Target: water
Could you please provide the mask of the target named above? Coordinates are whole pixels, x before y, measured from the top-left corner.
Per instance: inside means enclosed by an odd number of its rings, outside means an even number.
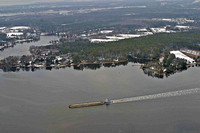
[[[135,97],[125,98],[121,99],[111,100],[111,103],[120,103],[133,102],[147,100],[162,98],[166,98],[178,96],[188,95],[192,94],[196,94],[200,92],[200,88],[196,88],[194,89],[190,89],[184,90],[174,91],[162,93],[150,95],[141,96]]]
[[[157,133],[199,133],[200,129],[200,94],[192,89],[200,88],[200,73],[199,68],[191,68],[180,73],[177,73],[167,78],[160,79],[149,77],[143,73],[139,66],[134,66],[130,63],[126,66],[120,66],[112,68],[103,68],[96,70],[87,70],[79,71],[69,68],[49,71],[43,70],[38,70],[34,72],[27,72],[23,71],[17,72],[9,72],[7,73],[0,71],[0,132],[3,133],[58,133],[113,133]],[[152,99],[148,98],[144,100],[125,103],[112,104],[109,106],[101,106],[85,108],[73,109],[68,108],[68,104],[105,100],[106,98],[113,99],[118,99],[126,97],[134,97],[158,94],[167,94],[170,92],[171,97],[164,97]],[[181,92],[186,89],[181,95],[174,96],[175,92]],[[12,53],[7,52],[7,56]],[[26,50],[21,53],[28,52]]]
[[[156,99],[150,99],[141,101],[116,104],[112,104],[109,106],[103,106],[75,109],[68,109],[69,104],[94,101],[100,101],[107,98],[112,99],[117,99],[125,97],[134,97],[168,92],[175,91],[186,90],[200,87],[199,77],[200,73],[199,68],[190,68],[189,70],[176,74],[164,79],[151,78],[146,75],[137,67],[128,64],[128,66],[121,66],[113,68],[102,68],[96,71],[92,70],[77,71],[72,68],[70,68],[48,71],[44,70],[40,70],[33,72],[26,72],[8,73],[0,72],[0,92],[0,132],[5,132],[14,133],[18,132],[22,133],[33,132],[61,133],[65,132],[70,133],[83,133],[94,132],[98,133],[107,132],[112,133],[131,132],[142,133],[169,132],[173,133],[182,132],[199,132],[200,122],[199,114],[200,112],[200,97],[199,93],[194,93],[189,95],[185,95],[174,97],[168,97]]]
[[[13,47],[7,48],[3,50],[5,51],[0,51],[0,59],[7,58],[5,57],[11,56],[15,56],[30,55],[30,54],[29,50],[30,46],[34,45],[35,46],[42,46],[49,45],[49,41],[53,40],[57,40],[59,38],[56,36],[41,36],[40,40],[39,41],[27,43],[28,42],[21,44],[17,44]]]

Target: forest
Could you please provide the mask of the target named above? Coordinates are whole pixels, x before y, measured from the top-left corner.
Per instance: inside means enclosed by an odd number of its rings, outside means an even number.
[[[191,49],[200,50],[200,31],[190,31],[188,32],[182,32],[167,34],[169,33],[163,33],[136,38],[122,40],[117,42],[101,43],[91,43],[86,41],[82,42],[63,43],[62,45],[54,45],[46,46],[47,49],[56,49],[60,51],[59,54],[65,54],[70,53],[73,55],[79,56],[81,60],[96,61],[98,61],[99,58],[103,58],[109,60],[120,58],[124,59],[125,58],[130,54],[134,56],[134,57],[141,58],[156,59],[160,57],[160,54],[166,51],[179,49],[182,48],[186,48]]]

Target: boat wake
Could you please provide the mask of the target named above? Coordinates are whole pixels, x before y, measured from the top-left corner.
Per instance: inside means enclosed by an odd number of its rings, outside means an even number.
[[[196,88],[194,89],[190,89],[184,90],[174,91],[163,93],[148,95],[135,97],[125,98],[121,99],[111,100],[111,103],[120,103],[131,102],[140,101],[153,99],[164,98],[171,97],[180,96],[193,94],[200,93],[200,88]]]

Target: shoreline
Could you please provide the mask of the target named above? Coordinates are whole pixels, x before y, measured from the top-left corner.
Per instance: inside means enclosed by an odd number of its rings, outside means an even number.
[[[19,65],[8,68],[4,66],[0,66],[0,69],[4,72],[18,72],[22,70],[23,71],[31,71],[33,72],[37,70],[46,69],[44,70],[61,69],[69,68],[73,67],[74,70],[79,70],[83,71],[85,69],[96,70],[102,68],[100,67],[105,67],[110,68],[120,66],[127,66],[129,62],[130,63],[139,63],[141,64],[136,66],[139,66],[139,69],[143,70],[144,74],[149,76],[158,78],[162,79],[176,73],[177,72],[186,70],[191,67],[200,67],[200,62],[196,63],[195,65],[193,64],[187,64],[187,69],[183,69],[175,70],[174,71],[169,73],[165,72],[161,73],[158,73],[158,71],[149,69],[150,68],[145,68],[143,64],[137,61],[131,61],[127,59],[128,60],[112,61],[96,62],[89,62],[73,63],[69,65],[53,65],[49,66],[41,65],[37,65],[21,66]],[[132,65],[133,67],[136,65]]]

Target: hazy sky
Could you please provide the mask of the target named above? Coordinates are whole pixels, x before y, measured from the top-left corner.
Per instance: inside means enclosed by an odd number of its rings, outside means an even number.
[[[36,3],[41,2],[39,3],[48,2],[55,2],[70,1],[96,1],[94,0],[0,0],[0,6],[13,5],[18,5],[29,4]]]

